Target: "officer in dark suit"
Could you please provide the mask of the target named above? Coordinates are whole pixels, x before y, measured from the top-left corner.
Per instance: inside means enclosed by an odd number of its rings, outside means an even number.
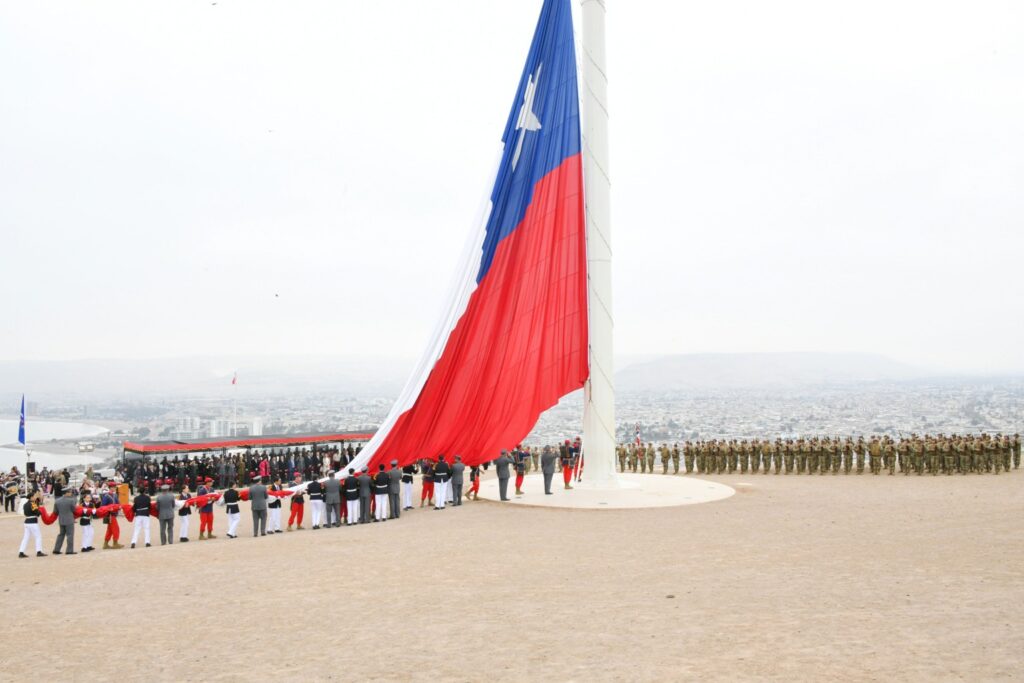
[[[328,478],[324,483],[324,491],[326,511],[325,527],[340,527],[341,486],[339,481],[335,478],[335,474],[334,470],[329,470]]]
[[[268,497],[266,485],[261,484],[261,476],[255,476],[249,488],[249,496],[253,521],[253,536],[266,536],[266,529],[268,513]]]
[[[494,461],[499,484],[500,501],[508,501],[507,493],[508,483],[510,476],[509,466],[513,463],[506,450],[502,450],[500,455]]]
[[[455,461],[451,467],[451,480],[450,484],[452,493],[453,506],[461,506],[462,504],[465,465],[462,461],[462,457],[456,454]]]
[[[368,473],[368,468],[364,466],[358,478],[359,489],[360,515],[359,523],[369,523],[370,519],[370,499],[371,495],[372,479]]]
[[[544,483],[544,490],[546,495],[552,495],[551,487],[559,456],[548,446],[544,446],[541,458],[541,467]]]
[[[394,519],[400,517],[400,493],[402,478],[402,470],[398,468],[398,460],[391,460],[391,468],[388,472],[389,478],[388,496],[389,502],[389,518]]]
[[[173,543],[173,525],[176,509],[175,496],[170,492],[171,486],[166,483],[161,485],[161,492],[156,496],[155,501],[157,508],[157,516],[160,532],[161,545],[165,545],[169,543]]]
[[[75,520],[74,510],[76,506],[73,488],[63,489],[63,495],[55,501],[55,512],[57,516],[60,529],[53,551],[54,556],[61,554],[61,545],[66,540],[66,549],[64,554],[69,555],[77,554],[74,550]]]

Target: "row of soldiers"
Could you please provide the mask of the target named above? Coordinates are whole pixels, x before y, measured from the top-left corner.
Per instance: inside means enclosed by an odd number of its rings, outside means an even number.
[[[889,436],[823,437],[754,440],[716,439],[669,445],[664,443],[657,448],[651,443],[621,444],[617,449],[619,468],[624,472],[654,473],[656,460],[660,459],[662,474],[668,474],[670,463],[674,474],[680,472],[680,456],[687,474],[759,473],[779,473],[815,474],[862,473],[867,469],[875,475],[883,471],[939,475],[999,472],[1019,468],[1021,457],[1020,435],[920,435],[913,434],[896,440]]]

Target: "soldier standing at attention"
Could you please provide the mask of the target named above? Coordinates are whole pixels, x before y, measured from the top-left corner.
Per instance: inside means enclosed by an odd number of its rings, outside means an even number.
[[[684,444],[683,450],[684,464],[686,474],[693,474],[695,462],[694,451],[694,446],[688,439]]]
[[[315,530],[319,529],[323,520],[325,508],[323,484],[318,479],[313,479],[307,486],[306,490],[309,495],[309,499],[311,512],[311,528]]]
[[[673,467],[673,474],[678,474],[680,467],[680,451],[678,443],[674,443],[671,452],[671,456]]]
[[[871,440],[868,445],[867,450],[870,457],[870,469],[872,474],[877,475],[881,473],[881,445],[877,436],[872,436]]]
[[[859,475],[864,473],[865,446],[863,436],[859,436],[854,447],[854,452],[856,456],[857,466],[857,472]]]
[[[1012,444],[1014,469],[1019,469],[1021,460],[1021,442],[1019,433],[1015,433]]]
[[[666,444],[662,443],[660,447],[660,457],[663,470],[663,475],[668,474],[668,470],[670,457],[670,452]]]
[[[646,456],[647,468],[649,473],[653,474],[654,470],[655,456],[655,451],[653,443],[648,442],[646,452]]]
[[[641,443],[636,446],[637,457],[640,473],[646,473],[646,455],[644,447]]]
[[[740,441],[735,450],[735,452],[738,456],[739,462],[739,466],[741,473],[746,474],[748,467],[748,463],[750,451],[747,441],[745,440]]]
[[[620,472],[625,472],[626,468],[626,449],[624,445],[618,444],[616,450],[617,457],[619,464]]]
[[[766,439],[764,443],[761,445],[761,449],[764,460],[764,474],[766,475],[770,474],[773,458],[775,454],[775,449],[774,445],[771,441]],[[778,469],[776,469],[776,474],[778,474]]]
[[[947,476],[952,475],[955,469],[955,457],[951,439],[943,438],[940,442],[940,451],[942,456],[944,469]]]
[[[888,467],[889,475],[895,475],[895,470],[896,460],[895,445],[891,437],[887,436],[884,445],[884,451],[885,457],[888,461]]]
[[[540,450],[538,446],[534,446],[530,449],[530,455],[532,462],[532,471],[534,472],[538,471],[539,465]]]

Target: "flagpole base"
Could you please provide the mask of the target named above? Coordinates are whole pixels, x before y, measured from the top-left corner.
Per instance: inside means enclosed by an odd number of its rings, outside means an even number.
[[[618,473],[612,480],[604,482],[583,481],[571,483],[572,489],[565,488],[559,471],[552,484],[550,496],[544,493],[542,474],[530,474],[525,478],[522,495],[514,495],[510,490],[506,504],[528,506],[586,510],[615,509],[634,509],[681,506],[718,501],[732,496],[736,491],[731,487],[709,480],[692,476],[651,474]],[[489,478],[481,483],[480,497],[485,500],[499,502],[499,488],[497,479]]]

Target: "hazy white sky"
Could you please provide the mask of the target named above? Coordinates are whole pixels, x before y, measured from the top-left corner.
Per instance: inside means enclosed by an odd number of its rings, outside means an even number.
[[[541,0],[218,2],[3,3],[0,9],[0,273],[7,285],[0,307],[0,358],[152,357],[184,354],[327,353],[419,354],[482,198]],[[974,370],[1024,369],[1020,252],[1024,243],[1024,5],[1018,2],[669,2],[608,0],[617,345],[618,353],[803,350],[880,352],[911,362]]]

